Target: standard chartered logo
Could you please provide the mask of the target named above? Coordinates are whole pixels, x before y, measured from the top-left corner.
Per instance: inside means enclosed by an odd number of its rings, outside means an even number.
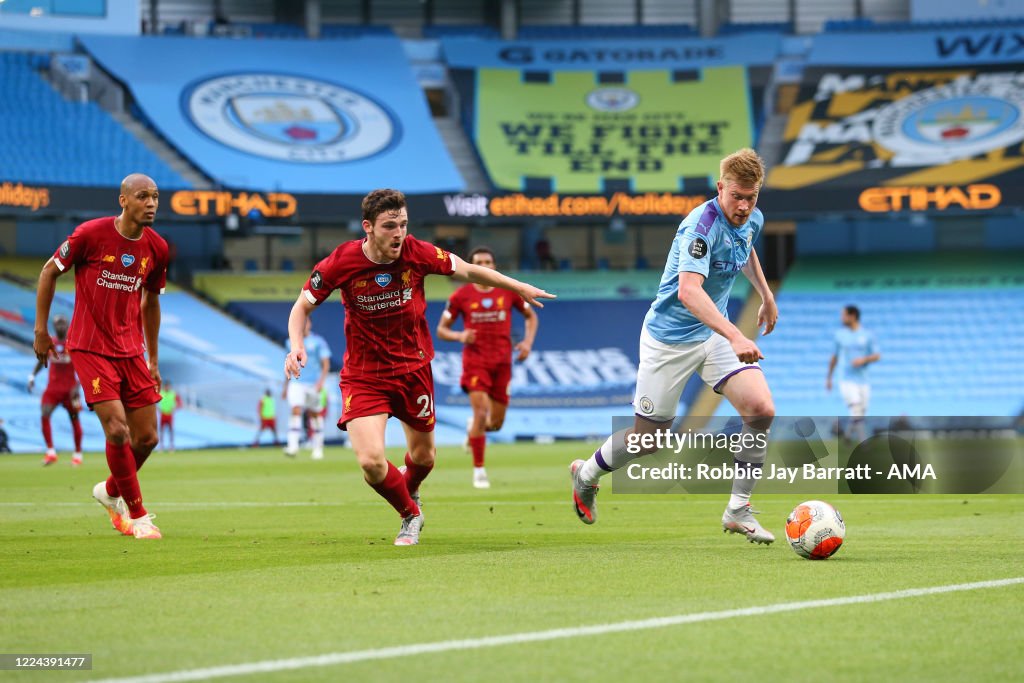
[[[405,289],[386,292],[376,295],[360,295],[355,298],[356,304],[361,310],[370,311],[381,310],[399,307],[412,299],[412,288],[405,288]]]
[[[138,290],[141,285],[141,278],[136,276],[119,273],[113,273],[107,270],[103,270],[95,283],[99,286],[118,291],[130,292]]]

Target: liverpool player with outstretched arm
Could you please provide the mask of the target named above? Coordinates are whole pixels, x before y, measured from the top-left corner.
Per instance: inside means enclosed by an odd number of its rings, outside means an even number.
[[[430,363],[435,353],[427,321],[423,282],[427,275],[435,274],[512,291],[532,305],[541,306],[537,298],[555,298],[543,290],[505,276],[493,270],[471,265],[442,249],[408,235],[408,213],[403,193],[385,188],[369,193],[362,201],[364,238],[340,244],[333,253],[317,264],[292,309],[288,323],[291,351],[285,356],[285,376],[296,379],[308,362],[303,340],[306,320],[314,307],[325,301],[337,288],[346,307],[345,332],[347,343],[340,383],[344,409],[338,427],[347,431],[367,483],[393,506],[403,520],[395,545],[416,545],[424,520],[418,501],[419,486],[434,466],[434,389]],[[393,415],[402,421],[408,445],[404,473],[386,459],[384,438],[387,418]]]
[[[524,337],[515,347],[517,361],[523,362],[529,357],[538,327],[538,316],[520,296],[504,292],[495,292],[493,287],[466,283],[452,294],[436,330],[438,337],[446,341],[457,341],[463,344],[463,371],[460,384],[469,397],[473,414],[467,426],[468,440],[473,460],[473,484],[475,488],[488,489],[490,484],[484,465],[486,433],[501,430],[509,402],[509,390],[512,372],[511,312],[513,308],[524,316]],[[469,254],[470,264],[496,270],[494,254],[488,247],[478,247]],[[454,330],[452,326],[460,315],[464,320],[463,331]]]
[[[139,173],[126,176],[120,187],[121,215],[83,222],[45,264],[40,275],[37,293],[34,351],[44,366],[54,349],[46,327],[57,279],[74,266],[76,298],[67,344],[72,363],[85,392],[86,402],[99,418],[106,438],[106,458],[112,476],[94,486],[93,495],[106,510],[116,530],[139,539],[158,539],[162,536],[144,507],[137,473],[157,443],[156,407],[161,382],[158,366],[158,336],[161,316],[158,295],[164,291],[168,261],[168,246],[152,228],[158,204],[158,190],[153,180]]]

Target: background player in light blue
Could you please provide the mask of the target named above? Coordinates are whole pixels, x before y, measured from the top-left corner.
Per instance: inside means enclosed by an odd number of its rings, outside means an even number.
[[[833,373],[838,364],[840,368],[840,377],[839,386],[841,395],[849,410],[850,420],[843,434],[850,439],[861,440],[865,438],[864,421],[870,398],[870,387],[868,379],[868,366],[880,360],[881,356],[872,334],[860,325],[860,309],[854,305],[846,305],[843,310],[841,316],[842,327],[834,333],[834,352],[830,359],[826,381],[826,390],[831,391]]]
[[[321,412],[320,393],[330,372],[330,348],[324,338],[312,332],[312,320],[307,318],[305,330],[304,343],[309,363],[320,368],[320,373],[304,373],[296,379],[286,377],[281,397],[287,400],[291,410],[285,451],[285,455],[293,458],[297,454],[303,430],[303,411],[309,412],[312,436],[310,440],[312,460],[322,459],[324,438],[323,432],[324,422]]]
[[[574,506],[581,521],[590,525],[596,520],[596,494],[600,477],[623,466],[635,456],[627,451],[626,440],[631,433],[647,433],[671,428],[685,383],[695,371],[716,392],[724,394],[743,418],[746,443],[759,444],[736,455],[737,471],[745,474],[734,479],[732,493],[722,518],[723,530],[742,534],[752,542],[771,543],[775,537],[754,519],[749,500],[756,479],[748,474],[763,465],[766,453],[766,433],[775,414],[770,390],[757,362],[763,357],[757,345],[728,320],[726,306],[736,275],[742,271],[762,298],[757,321],[767,335],[774,328],[779,312],[752,246],[763,228],[763,215],[755,207],[764,176],[764,162],[753,149],[743,149],[721,160],[717,197],[699,206],[682,221],[671,247],[657,296],[645,318],[640,337],[640,358],[634,402],[634,427],[613,434],[587,461],[577,460],[571,464]]]

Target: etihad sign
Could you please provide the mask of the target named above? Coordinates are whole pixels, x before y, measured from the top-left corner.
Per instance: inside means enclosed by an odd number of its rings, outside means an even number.
[[[1002,198],[1000,188],[991,184],[972,184],[965,187],[953,186],[892,186],[872,187],[865,190],[859,195],[859,206],[866,212],[923,211],[933,210],[944,211],[951,208],[970,210],[985,210],[999,206]]]
[[[175,214],[187,216],[226,216],[233,213],[245,217],[255,210],[266,218],[285,218],[295,214],[297,207],[297,200],[293,195],[286,193],[269,193],[265,194],[244,192],[208,191],[178,191],[171,196],[171,208]]]
[[[34,212],[50,205],[50,192],[48,187],[36,187],[7,181],[0,184],[0,205],[26,208]]]

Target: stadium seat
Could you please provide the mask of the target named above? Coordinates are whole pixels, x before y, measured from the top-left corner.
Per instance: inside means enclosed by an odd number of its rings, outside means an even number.
[[[64,99],[36,72],[49,67],[49,55],[9,52],[0,54],[0,81],[5,85],[5,96],[0,99],[0,145],[5,151],[0,157],[0,177],[23,182],[87,186],[111,186],[120,181],[122,174],[113,169],[130,167],[151,176],[161,187],[172,189],[189,188],[190,184],[121,126],[95,102],[75,103]]]
[[[842,307],[853,302],[861,309],[864,327],[874,333],[883,357],[870,371],[872,387],[871,415],[1015,415],[1021,408],[1020,386],[1024,386],[1024,366],[1004,360],[1024,352],[1024,289],[888,291],[814,291],[812,283],[802,280],[798,269],[794,269],[778,296],[780,323],[772,335],[757,340],[766,358],[762,365],[770,384],[779,416],[846,414],[836,389],[827,394],[823,383]],[[963,335],[964,329],[974,330],[971,335]]]

